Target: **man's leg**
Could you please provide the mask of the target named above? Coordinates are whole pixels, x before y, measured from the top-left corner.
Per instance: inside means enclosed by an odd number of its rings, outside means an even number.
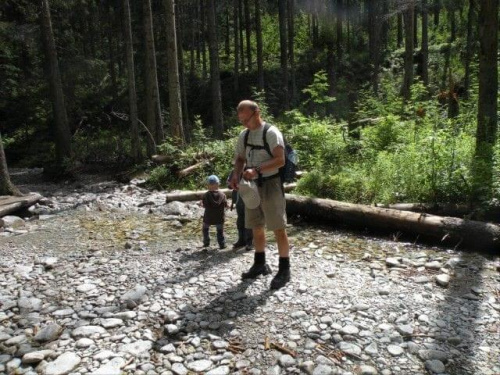
[[[255,247],[254,262],[252,266],[249,271],[242,274],[242,279],[248,279],[255,278],[260,275],[266,275],[271,272],[270,267],[266,264],[265,251],[265,245],[266,241],[265,236],[265,231],[263,226],[258,226],[253,229],[253,238]]]
[[[270,289],[279,289],[283,287],[286,283],[290,281],[290,273],[289,250],[289,244],[286,229],[279,229],[274,231],[275,237],[277,242],[279,255],[279,268],[278,272],[271,282]]]

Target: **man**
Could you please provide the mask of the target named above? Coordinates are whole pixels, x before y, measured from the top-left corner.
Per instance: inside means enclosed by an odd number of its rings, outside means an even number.
[[[290,279],[289,244],[286,229],[286,216],[284,192],[279,174],[279,168],[285,164],[285,146],[283,137],[280,131],[274,126],[269,127],[266,134],[266,140],[272,155],[270,155],[263,146],[263,135],[265,124],[261,117],[257,103],[249,100],[242,100],[237,107],[238,119],[246,129],[240,133],[236,148],[234,169],[230,183],[232,189],[238,189],[238,177],[243,173],[244,180],[253,180],[257,183],[260,197],[260,204],[256,209],[245,208],[245,226],[252,229],[255,249],[254,263],[248,271],[242,274],[242,279],[250,279],[271,273],[271,269],[266,263],[265,244],[266,246],[265,226],[274,232],[278,247],[279,255],[279,269],[272,281],[270,287],[272,289],[281,289]],[[245,148],[246,130],[249,131]]]

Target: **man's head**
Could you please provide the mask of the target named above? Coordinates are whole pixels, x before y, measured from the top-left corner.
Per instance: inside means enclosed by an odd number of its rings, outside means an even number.
[[[260,116],[260,109],[257,103],[253,101],[249,100],[243,100],[238,104],[237,109],[238,119],[245,127],[249,128],[253,128],[259,126],[261,121]]]

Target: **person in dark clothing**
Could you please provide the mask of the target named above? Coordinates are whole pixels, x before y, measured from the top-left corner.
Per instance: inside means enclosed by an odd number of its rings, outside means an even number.
[[[227,200],[225,194],[220,191],[219,188],[220,180],[216,175],[212,175],[207,178],[208,190],[204,195],[202,199],[202,205],[205,209],[203,219],[202,234],[203,232],[203,246],[207,248],[210,244],[210,239],[209,230],[211,225],[215,225],[217,234],[217,239],[220,249],[224,249],[226,246],[224,232],[225,210],[227,206]]]
[[[232,201],[236,207],[237,217],[236,224],[238,232],[238,240],[233,245],[233,249],[241,248],[241,247],[245,246],[246,250],[248,251],[253,249],[253,233],[252,229],[245,228],[245,206],[243,201],[236,190],[232,190]]]
[[[232,210],[234,205],[236,208],[237,217],[236,224],[238,233],[238,237],[237,241],[233,245],[233,249],[237,249],[245,247],[247,251],[253,250],[253,233],[252,229],[245,228],[245,206],[243,200],[239,195],[238,190],[233,190],[231,198],[232,199],[231,210]],[[229,188],[229,184],[232,176],[232,172],[228,177],[227,182]]]

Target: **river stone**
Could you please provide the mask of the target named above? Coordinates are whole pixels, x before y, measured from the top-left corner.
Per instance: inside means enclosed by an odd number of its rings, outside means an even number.
[[[279,362],[280,366],[286,368],[293,367],[296,363],[295,359],[290,355],[288,354],[284,354],[286,355],[282,355],[279,359]]]
[[[40,310],[42,306],[42,300],[32,297],[31,298],[25,297],[21,297],[18,301],[18,306],[22,314],[28,313],[34,311],[40,311]]]
[[[25,226],[25,221],[21,218],[17,216],[9,215],[2,217],[3,223],[3,227],[11,229],[17,229]]]
[[[45,354],[43,352],[39,351],[35,352],[32,352],[24,354],[24,356],[22,358],[22,363],[30,365],[31,364],[35,364],[40,362],[45,358]]]
[[[54,340],[58,338],[61,333],[62,333],[63,329],[61,326],[55,323],[51,323],[46,326],[39,332],[35,335],[34,340],[38,342],[49,342]]]
[[[359,356],[361,353],[361,348],[358,346],[350,342],[343,341],[338,344],[339,349],[350,355]]]
[[[151,349],[153,345],[154,344],[150,341],[144,340],[140,340],[129,344],[126,344],[122,346],[121,351],[128,353],[136,357],[140,357],[144,355],[145,354],[150,354],[148,353]]]
[[[203,372],[207,370],[213,365],[212,361],[208,360],[196,360],[198,361],[191,362],[186,365],[188,369],[197,372]]]
[[[420,359],[424,361],[431,360],[438,360],[444,362],[446,362],[449,358],[450,357],[446,352],[438,350],[428,349],[423,349],[418,351],[418,355]]]
[[[312,375],[332,375],[336,373],[336,372],[331,366],[323,364],[320,364],[313,370]]]
[[[401,347],[397,345],[388,345],[387,349],[389,353],[393,356],[399,356],[404,353],[404,349]]]
[[[378,373],[376,369],[374,367],[366,365],[361,365],[359,369],[359,372],[356,372],[357,374],[362,375],[377,375]]]
[[[88,337],[98,334],[102,334],[107,332],[106,331],[103,327],[99,326],[80,326],[72,331],[71,335],[75,338]]]
[[[132,308],[139,304],[141,300],[144,296],[147,290],[148,289],[144,286],[140,285],[136,285],[134,288],[128,291],[124,294],[122,296],[120,300],[126,304],[130,308]]]
[[[445,371],[445,367],[444,365],[441,361],[437,360],[427,360],[425,363],[425,365],[426,369],[430,371],[432,373],[444,373]]]
[[[359,333],[359,329],[355,326],[353,325],[347,325],[340,330],[340,333],[343,335],[355,335]]]
[[[55,361],[49,363],[45,368],[44,375],[62,375],[69,374],[73,370],[80,364],[81,360],[79,356],[74,353],[70,352],[65,352],[58,357]]]
[[[441,286],[446,287],[449,285],[450,280],[450,276],[447,274],[441,274],[436,276],[436,283]]]
[[[93,375],[118,375],[122,374],[122,370],[121,369],[124,365],[126,363],[124,359],[120,357],[115,357],[105,364],[100,367],[95,371],[90,374]]]
[[[174,374],[179,375],[187,375],[189,370],[181,363],[174,363],[172,366],[171,370]]]
[[[398,325],[396,328],[396,329],[401,335],[406,336],[410,336],[413,334],[414,330],[412,326],[408,324],[403,324],[405,325]]]
[[[398,258],[390,257],[388,258],[386,258],[386,265],[389,267],[397,267],[402,265],[399,260]]]
[[[229,366],[221,366],[207,372],[206,375],[226,375],[230,374],[230,370]]]

